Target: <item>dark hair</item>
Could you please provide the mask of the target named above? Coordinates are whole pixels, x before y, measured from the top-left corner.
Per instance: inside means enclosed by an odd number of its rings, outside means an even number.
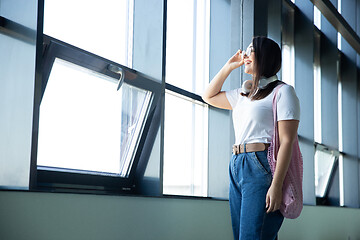
[[[261,77],[265,77],[268,78],[276,74],[280,70],[281,66],[281,52],[280,48],[278,44],[272,40],[266,37],[262,36],[258,36],[252,38],[252,45],[254,50],[255,56],[255,62],[253,72],[253,84],[250,93],[243,95],[248,97],[252,100],[259,100],[264,98],[269,95],[276,86],[282,82],[280,81],[276,81],[269,84],[263,89],[256,91]]]

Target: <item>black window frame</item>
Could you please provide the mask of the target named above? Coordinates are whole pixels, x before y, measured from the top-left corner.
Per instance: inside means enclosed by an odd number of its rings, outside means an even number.
[[[156,80],[139,72],[66,43],[46,35],[43,35],[42,73],[42,76],[36,78],[37,82],[35,91],[34,110],[34,127],[31,160],[33,164],[32,175],[36,180],[32,182],[32,189],[47,191],[62,191],[114,193],[128,193],[132,194],[136,192],[136,178],[141,177],[144,173],[154,141],[157,130],[160,125],[160,116],[162,84]],[[138,144],[134,154],[134,159],[128,177],[115,176],[117,174],[106,174],[94,171],[88,171],[47,167],[45,168],[37,166],[37,154],[39,119],[39,111],[41,102],[52,67],[56,58],[61,59],[113,78],[120,79],[120,74],[112,72],[108,68],[109,64],[122,69],[125,76],[124,82],[132,86],[151,91],[152,93],[152,100],[149,107],[148,113],[144,122],[144,126],[138,140]]]

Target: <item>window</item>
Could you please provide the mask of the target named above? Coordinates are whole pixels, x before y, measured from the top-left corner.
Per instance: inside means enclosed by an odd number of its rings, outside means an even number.
[[[207,113],[208,109],[198,94],[202,93],[209,80],[209,8],[210,4],[208,0],[194,1],[182,1],[168,0],[167,5],[167,28],[166,51],[166,77],[165,114],[164,124],[165,128],[164,144],[163,193],[175,195],[207,196],[208,171],[207,142],[207,124],[208,120]]]
[[[133,8],[134,3],[133,0],[107,0],[95,1],[79,0],[75,1],[69,0],[45,0],[44,13],[44,34],[48,35],[55,38],[90,52],[123,65],[130,67],[132,66]]]
[[[67,0],[61,1],[46,0],[44,9],[44,34],[43,70],[41,89],[36,91],[35,100],[35,114],[34,121],[38,134],[33,141],[32,157],[37,166],[37,184],[39,188],[64,189],[76,189],[76,191],[93,191],[130,192],[135,189],[135,175],[141,174],[147,163],[148,157],[141,153],[150,151],[156,130],[160,125],[158,110],[161,88],[161,84],[146,76],[126,67],[132,67],[133,43],[133,24],[134,0],[74,1]]]
[[[320,34],[315,31],[315,35],[314,54],[314,141],[320,143],[322,143],[321,129],[321,74],[320,53]]]
[[[164,194],[200,196],[207,196],[207,116],[207,106],[190,98],[185,98],[168,90],[165,96],[166,100],[165,105],[166,112],[165,117],[165,133],[164,140],[165,144],[164,155],[164,178],[163,189]]]
[[[94,188],[117,190],[123,188],[130,189],[133,185],[134,176],[144,144],[155,107],[160,98],[161,84],[145,77],[123,66],[89,53],[50,37],[45,36],[45,42],[46,48],[44,58],[43,88],[40,96],[39,127],[37,148],[38,180],[39,186],[59,185],[73,188],[77,185],[90,185]]]
[[[314,5],[314,24],[320,31],[321,29],[321,17],[322,15],[319,9]]]
[[[209,62],[209,48],[210,4],[208,0],[190,1],[189,0],[183,1],[169,0],[167,3],[167,20],[166,63],[166,82],[190,92],[201,94],[208,82]]]
[[[147,116],[152,97],[151,92],[124,83],[117,92],[117,85],[118,79],[114,79],[63,60],[56,58],[53,65],[40,107],[38,151],[38,165],[60,168],[72,169],[111,173],[127,178],[133,159],[132,153],[136,151],[137,141],[144,125],[144,121]]]
[[[343,146],[343,101],[342,103],[343,95],[342,97],[343,91],[341,75],[341,55],[339,52],[338,58],[336,64],[337,71],[338,89],[338,148],[341,153],[344,149]],[[340,197],[339,202],[340,206],[344,206],[344,159],[342,155],[340,155],[339,158],[339,193]],[[339,38],[339,32],[338,34],[338,40]],[[340,43],[340,49],[341,47],[341,41]]]
[[[339,152],[326,149],[326,147],[318,144],[316,148],[315,155],[315,187],[316,197],[318,198],[318,202],[320,201],[325,202],[326,200],[329,189],[332,179],[334,176],[334,172],[338,165]]]
[[[343,118],[342,113],[342,87],[340,73],[340,57],[336,55],[324,55],[336,48],[336,45],[325,46],[327,39],[319,29],[315,28],[314,31],[314,109],[314,139],[316,146],[314,159],[315,169],[315,185],[316,203],[319,205],[326,205],[339,206],[343,205],[344,199],[344,176],[343,147],[342,145],[343,141],[342,122]],[[335,144],[329,141],[329,131],[325,131],[327,128],[332,129],[331,132],[337,132]],[[335,93],[335,101],[331,104],[324,94],[325,91]],[[329,119],[329,117],[337,116],[337,122],[332,123],[335,128],[330,127],[325,119]],[[330,87],[328,83],[337,81],[336,88]],[[329,105],[335,106],[335,110],[329,107]],[[333,68],[329,68],[328,64],[332,64]],[[325,99],[326,104],[323,103]]]
[[[295,58],[294,35],[294,10],[285,2],[283,5],[282,15],[283,21],[282,31],[282,78],[281,80],[290,85],[295,86]]]

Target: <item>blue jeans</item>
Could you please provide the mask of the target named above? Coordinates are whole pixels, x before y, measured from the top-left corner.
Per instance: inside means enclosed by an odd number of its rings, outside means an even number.
[[[231,216],[234,239],[249,240],[274,240],[276,237],[284,218],[279,210],[268,214],[266,212],[266,195],[272,180],[272,176],[269,164],[267,158],[267,150],[264,151],[244,153],[236,155],[233,154],[231,159],[229,168],[230,176],[230,182],[229,199]]]

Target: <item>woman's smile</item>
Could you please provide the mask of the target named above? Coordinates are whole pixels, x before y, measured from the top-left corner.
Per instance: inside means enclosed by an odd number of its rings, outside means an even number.
[[[253,64],[252,66],[253,61],[251,60],[250,59],[250,58],[246,58],[245,57],[244,62],[245,67],[244,72],[248,74],[253,74]]]

